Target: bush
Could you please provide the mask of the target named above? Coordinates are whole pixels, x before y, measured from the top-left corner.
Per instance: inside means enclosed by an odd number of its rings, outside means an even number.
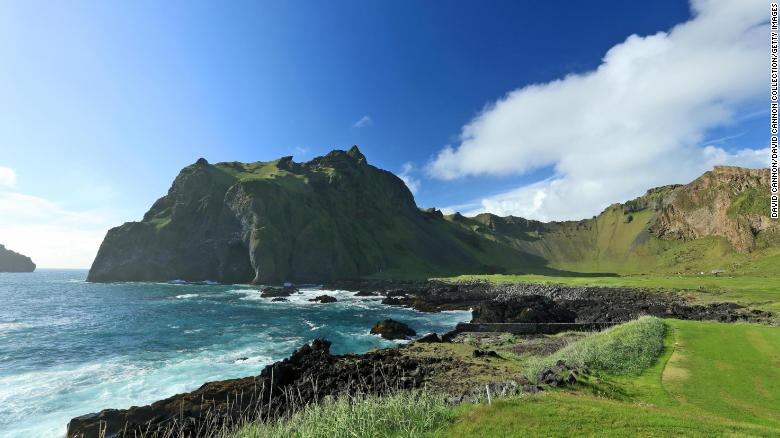
[[[423,392],[405,392],[383,397],[369,396],[349,397],[345,396],[338,399],[327,399],[320,403],[310,405],[292,416],[269,423],[256,423],[245,426],[230,438],[265,438],[310,437],[314,438],[365,437],[415,437],[434,431],[450,422],[453,417],[452,411],[446,404],[443,398]]]
[[[530,359],[527,371],[528,377],[535,382],[540,371],[553,365],[560,360],[572,367],[586,367],[592,372],[616,375],[635,375],[650,367],[662,352],[665,332],[665,324],[660,318],[645,316],[633,321],[596,333],[569,345],[548,357]]]

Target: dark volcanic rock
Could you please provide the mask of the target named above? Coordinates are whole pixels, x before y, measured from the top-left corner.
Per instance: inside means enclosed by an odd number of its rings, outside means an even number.
[[[530,284],[524,283],[500,285],[493,285],[485,282],[447,283],[436,281],[349,280],[330,283],[330,287],[347,290],[357,290],[370,289],[393,295],[382,300],[384,304],[412,307],[420,311],[462,310],[473,309],[475,322],[624,322],[646,315],[671,318],[700,320],[766,322],[775,317],[771,312],[746,308],[734,303],[719,303],[703,305],[693,304],[674,291],[652,290],[624,287],[597,287]]]
[[[283,297],[276,297],[271,300],[273,302],[288,302],[289,300],[287,298]]]
[[[269,286],[262,289],[261,293],[261,297],[287,297],[299,291],[296,288],[291,286],[287,286],[279,287]]]
[[[476,358],[480,358],[484,357],[489,358],[495,358],[502,359],[502,357],[496,352],[492,350],[474,350],[473,353],[473,357]]]
[[[207,383],[193,392],[181,394],[144,406],[125,409],[110,409],[74,418],[69,422],[67,436],[89,438],[101,436],[100,430],[105,429],[105,436],[124,438],[139,436],[151,437],[172,436],[196,437],[200,435],[206,426],[234,425],[243,420],[275,418],[327,396],[362,393],[379,395],[420,387],[431,366],[438,361],[432,358],[426,362],[405,357],[396,349],[379,350],[362,355],[332,356],[329,352],[330,342],[320,338],[309,345],[304,345],[287,359],[265,367],[258,376]]]
[[[415,342],[426,343],[439,343],[443,342],[442,340],[437,333],[430,333],[416,340]]]
[[[522,295],[518,296],[502,296],[492,300],[483,302],[472,311],[472,322],[491,323],[568,323],[575,322],[577,315],[549,298],[538,295]]]
[[[310,302],[329,303],[337,302],[337,300],[335,297],[328,295],[321,295],[309,300]]]
[[[35,270],[36,266],[29,257],[23,255],[10,250],[6,249],[4,245],[0,244],[0,272],[32,272]]]
[[[369,333],[379,335],[384,338],[390,340],[409,339],[410,336],[415,336],[417,333],[405,324],[401,322],[389,319],[376,323],[371,329]]]
[[[545,369],[539,372],[537,379],[539,384],[557,387],[573,384],[577,382],[577,374],[581,371],[567,365],[562,361],[558,361],[554,366]]]

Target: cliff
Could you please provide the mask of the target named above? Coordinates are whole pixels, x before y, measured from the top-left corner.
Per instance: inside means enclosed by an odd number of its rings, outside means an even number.
[[[272,283],[287,281],[315,282],[372,275],[453,274],[460,272],[488,272],[491,268],[482,264],[496,250],[511,253],[509,260],[525,260],[530,258],[516,249],[504,248],[454,228],[439,214],[419,210],[411,193],[402,181],[393,174],[370,165],[356,146],[348,151],[336,150],[305,163],[297,163],[286,157],[271,162],[210,164],[203,159],[183,169],[166,195],[154,203],[141,222],[131,222],[110,230],[100,248],[88,276],[89,281],[153,281],[170,280]]]
[[[10,250],[6,249],[4,245],[0,244],[0,272],[33,272],[36,268],[36,266],[29,257],[23,255]]]

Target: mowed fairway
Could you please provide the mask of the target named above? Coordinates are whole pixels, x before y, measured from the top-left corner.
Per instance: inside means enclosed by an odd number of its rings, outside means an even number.
[[[780,328],[768,326],[668,320],[667,325],[666,349],[656,365],[636,378],[608,378],[595,386],[614,387],[618,400],[594,396],[586,385],[575,391],[558,391],[542,395],[499,400],[490,405],[483,404],[473,407],[463,407],[464,411],[452,427],[439,432],[438,436],[712,436],[780,436]]]

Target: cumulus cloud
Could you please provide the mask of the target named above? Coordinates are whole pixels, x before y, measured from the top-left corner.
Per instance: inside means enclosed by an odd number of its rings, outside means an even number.
[[[462,128],[459,145],[444,147],[426,168],[431,176],[446,180],[479,175],[519,175],[541,168],[551,167],[555,170],[549,179],[480,200],[474,212],[486,211],[544,219],[575,219],[596,214],[608,204],[636,196],[649,187],[676,182],[687,182],[715,164],[739,164],[754,167],[766,166],[767,155],[761,150],[747,149],[734,153],[702,142],[708,129],[734,122],[740,109],[755,102],[766,86],[766,3],[759,0],[694,0],[691,5],[694,18],[667,31],[645,37],[634,35],[608,50],[597,70],[515,90],[490,105]]]
[[[352,126],[356,128],[360,128],[367,127],[373,125],[373,121],[371,117],[367,115],[365,115],[355,122]]]
[[[411,175],[416,170],[414,165],[409,162],[402,164],[401,172],[398,175],[404,182],[409,189],[413,194],[416,194],[420,187],[421,183],[419,179]]]
[[[0,242],[7,247],[31,257],[39,267],[73,268],[89,267],[108,228],[118,223],[117,219],[107,212],[101,211],[78,211],[70,210],[52,201],[42,198],[14,192],[0,192]]]
[[[11,187],[15,186],[16,182],[16,175],[13,169],[4,166],[0,166],[0,187]]]

